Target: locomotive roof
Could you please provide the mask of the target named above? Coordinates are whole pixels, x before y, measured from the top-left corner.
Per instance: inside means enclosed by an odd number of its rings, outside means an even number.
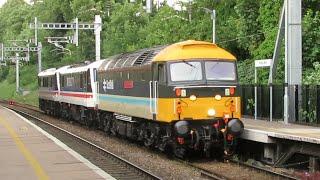
[[[66,68],[61,70],[60,73],[61,74],[70,74],[75,73],[84,72],[91,68],[99,68],[102,63],[105,60],[99,60],[101,61],[96,61],[91,63],[87,65],[81,66],[77,66],[75,67],[69,66]]]
[[[56,68],[49,68],[51,69],[47,69],[43,71],[42,71],[37,75],[40,77],[51,76],[55,74],[56,70]]]
[[[144,49],[129,53],[125,53],[113,56],[106,59],[106,61],[100,66],[99,70],[104,71],[102,70],[119,68],[125,67],[129,67],[143,65],[150,64],[153,60],[154,57],[162,50],[167,46],[158,46],[156,47]]]
[[[174,60],[193,59],[202,59],[211,60],[222,59],[226,60],[235,61],[236,59],[232,54],[214,44],[207,42],[202,41],[188,40],[189,41],[185,41],[173,44],[168,46],[160,52],[154,57],[153,61],[170,61]]]
[[[118,68],[136,66],[150,64],[151,62],[162,61],[168,61],[188,59],[199,59],[214,60],[221,59],[226,60],[235,61],[236,59],[232,54],[216,45],[211,43],[202,41],[189,40],[170,45],[154,47],[153,48],[143,49],[135,52],[129,53],[125,53],[118,55],[113,56],[108,58],[105,62],[102,63],[99,69],[101,71]]]

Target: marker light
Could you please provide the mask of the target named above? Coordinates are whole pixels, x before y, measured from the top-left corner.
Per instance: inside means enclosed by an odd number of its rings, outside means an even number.
[[[195,95],[191,95],[190,98],[191,101],[195,101],[197,98]]]
[[[230,94],[233,95],[235,94],[235,88],[234,87],[230,87]]]
[[[216,95],[215,98],[217,101],[220,101],[222,97],[220,96],[222,95]]]
[[[182,89],[178,88],[176,89],[175,90],[176,96],[179,97],[181,96],[181,90]]]
[[[208,116],[215,116],[216,112],[214,109],[209,109],[208,112]]]

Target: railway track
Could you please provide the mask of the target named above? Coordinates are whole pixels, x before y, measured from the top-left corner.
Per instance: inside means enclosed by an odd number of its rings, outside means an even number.
[[[252,169],[256,171],[262,172],[267,174],[271,174],[273,176],[277,179],[286,179],[295,180],[299,180],[299,178],[283,173],[281,173],[269,170],[268,169],[254,166],[239,162],[233,161],[232,163],[241,165],[241,166]],[[188,165],[194,168],[199,169],[201,176],[205,177],[209,179],[220,180],[230,180],[233,178],[229,178],[227,175],[211,171],[194,164],[190,162],[187,162]]]
[[[43,120],[39,118],[22,111],[13,108],[7,107],[21,115],[34,123],[63,142],[68,146],[73,149],[93,163],[116,179],[122,180],[143,179],[154,179],[156,180],[161,178],[142,168],[124,159],[117,155],[102,148],[97,145],[90,142],[74,134]]]
[[[92,149],[105,157],[109,157],[115,159],[119,163],[110,163],[110,166],[102,165],[107,167],[102,168],[96,164],[96,165],[107,172],[114,177],[118,179],[160,179],[159,177],[155,176],[148,172],[112,153],[107,151],[100,147],[82,138],[67,131],[45,121],[24,112],[17,110],[12,107],[8,107],[11,109],[21,114],[29,119],[33,119],[36,124],[39,125],[37,121],[52,127],[64,133],[74,137],[79,142],[88,146]],[[186,165],[195,169],[200,173],[201,177],[208,179],[225,180],[234,179],[228,177],[228,174],[218,173],[207,169],[188,161],[181,160],[180,158],[176,160]],[[272,175],[277,179],[300,179],[289,174],[273,171],[272,168],[267,168],[259,167],[247,164],[239,161],[229,160],[229,162],[238,165],[251,169],[255,171],[261,172]],[[16,106],[38,112],[41,112],[37,108],[33,106],[27,107],[23,105],[19,104],[14,104]],[[115,169],[124,169],[128,166],[135,170],[117,172]],[[95,155],[84,156],[90,161],[92,160],[90,158]],[[120,168],[114,168],[120,166],[117,164],[122,164]],[[130,172],[134,171],[134,173]]]

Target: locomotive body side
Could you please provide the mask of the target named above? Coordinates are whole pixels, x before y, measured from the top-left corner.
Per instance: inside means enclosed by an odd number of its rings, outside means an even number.
[[[243,130],[243,125],[240,120],[241,116],[240,108],[241,100],[236,89],[237,85],[236,59],[228,52],[210,43],[195,41],[185,41],[155,50],[153,49],[118,56],[101,66],[98,72],[99,90],[99,99],[100,121],[105,123],[104,131],[144,141],[147,146],[155,146],[165,149],[169,143],[174,146],[176,155],[181,156],[185,155],[187,150],[201,149],[210,154],[211,147],[216,146],[220,147],[228,153],[235,146],[236,140]]]

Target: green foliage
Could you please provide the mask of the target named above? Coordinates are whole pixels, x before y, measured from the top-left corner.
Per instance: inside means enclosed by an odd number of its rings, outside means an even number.
[[[104,31],[103,33],[105,37],[103,43],[104,55],[106,56],[116,54],[123,52],[129,52],[140,48],[145,36],[140,30],[145,26],[148,21],[148,18],[141,5],[137,4],[127,3],[122,4],[115,4],[113,13],[110,18],[110,22],[106,23],[103,27]]]
[[[320,63],[318,62],[316,62],[312,65],[314,65],[314,69],[310,69],[306,71],[305,75],[303,80],[305,84],[318,84],[319,86],[320,82]]]
[[[304,15],[303,28],[303,45],[304,61],[303,65],[307,67],[311,67],[313,63],[320,60],[320,32],[320,11],[316,11],[315,13],[312,9],[308,9],[305,16]]]

